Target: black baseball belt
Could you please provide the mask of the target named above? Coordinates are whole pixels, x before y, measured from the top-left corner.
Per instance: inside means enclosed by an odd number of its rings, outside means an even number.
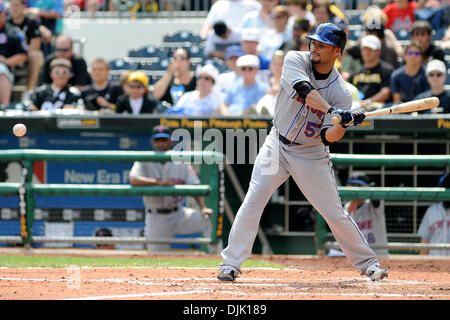
[[[153,213],[155,212],[161,214],[170,214],[170,213],[178,211],[178,207],[173,207],[175,208],[165,208],[152,210],[148,210],[149,213]]]
[[[300,145],[302,144],[294,141],[292,141],[279,134],[279,139],[283,144],[288,145]]]

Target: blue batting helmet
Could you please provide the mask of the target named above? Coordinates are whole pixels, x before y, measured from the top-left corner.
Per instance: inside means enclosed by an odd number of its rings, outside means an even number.
[[[319,42],[335,46],[340,48],[342,53],[344,49],[346,44],[347,38],[345,31],[340,28],[336,25],[332,23],[322,23],[316,27],[314,33],[307,36],[308,39],[319,41]]]

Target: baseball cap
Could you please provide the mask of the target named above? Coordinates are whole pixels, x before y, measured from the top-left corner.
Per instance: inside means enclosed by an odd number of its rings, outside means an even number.
[[[244,55],[240,57],[239,57],[236,63],[237,68],[238,67],[242,67],[246,66],[251,67],[258,67],[259,69],[260,63],[259,59],[257,56],[253,55]]]
[[[379,39],[376,36],[372,35],[368,35],[364,37],[363,36],[361,43],[361,47],[367,47],[373,50],[379,50],[381,47],[381,43]]]
[[[427,74],[431,72],[432,71],[439,71],[445,74],[447,73],[447,71],[446,66],[444,62],[440,60],[434,59],[429,62],[426,67],[426,72]]]
[[[259,42],[260,38],[260,33],[258,29],[256,28],[246,28],[241,31],[241,40],[244,41],[252,41]]]
[[[227,60],[231,58],[232,57],[239,57],[243,55],[245,55],[244,54],[240,46],[236,45],[232,45],[227,48],[225,54],[225,59]]]
[[[72,69],[72,66],[70,60],[63,58],[55,58],[57,59],[53,59],[50,64],[50,72],[54,67],[58,66],[62,66],[65,67],[69,69]]]
[[[450,173],[447,173],[443,175],[439,178],[439,181],[438,186],[442,188],[450,188]]]
[[[202,67],[198,68],[196,71],[196,75],[197,77],[201,75],[202,74],[206,74],[210,76],[214,81],[215,83],[219,73],[219,72],[217,68],[212,65],[208,64],[207,64]]]
[[[141,83],[144,87],[147,93],[149,92],[148,86],[149,84],[149,80],[147,76],[144,72],[140,71],[137,71],[130,73],[129,77],[128,75],[127,83],[129,83],[133,81],[137,81]]]
[[[155,126],[152,130],[152,133],[151,140],[159,138],[164,138],[171,139],[171,131],[169,127],[162,125],[157,125],[159,126]]]
[[[356,184],[364,186],[368,186],[369,184],[369,178],[363,173],[353,173],[349,178],[346,184],[348,185],[351,184]]]

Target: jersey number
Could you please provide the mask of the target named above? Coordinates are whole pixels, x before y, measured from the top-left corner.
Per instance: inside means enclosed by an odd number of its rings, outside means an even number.
[[[315,123],[308,121],[307,124],[304,134],[308,137],[313,137],[316,133],[316,129],[320,129],[321,128],[321,124]]]

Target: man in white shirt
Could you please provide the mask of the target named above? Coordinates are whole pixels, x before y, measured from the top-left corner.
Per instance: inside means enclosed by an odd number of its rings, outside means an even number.
[[[241,40],[241,36],[240,32],[230,29],[223,21],[219,21],[214,24],[213,29],[209,33],[205,42],[204,55],[210,57],[216,57],[220,59],[225,60],[225,52],[228,47],[232,45],[239,45]]]
[[[206,39],[209,32],[213,27],[214,23],[218,21],[224,21],[226,25],[233,29],[237,28],[239,26],[244,15],[249,12],[255,10],[259,10],[261,7],[260,3],[254,0],[217,0],[211,7],[209,11],[200,33],[202,39]]]

